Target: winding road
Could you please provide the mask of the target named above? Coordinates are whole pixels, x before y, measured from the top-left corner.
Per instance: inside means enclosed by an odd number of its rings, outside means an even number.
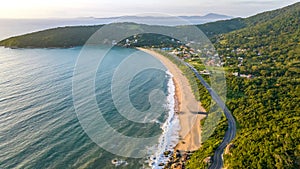
[[[216,150],[212,159],[212,162],[209,168],[210,169],[221,169],[223,166],[223,154],[224,150],[229,143],[233,140],[236,134],[236,124],[235,120],[233,116],[223,101],[218,95],[209,85],[202,77],[194,67],[189,64],[185,62],[184,62],[186,66],[188,66],[195,74],[202,84],[209,92],[212,97],[216,102],[222,109],[223,110],[228,122],[228,128],[222,141],[218,148]]]

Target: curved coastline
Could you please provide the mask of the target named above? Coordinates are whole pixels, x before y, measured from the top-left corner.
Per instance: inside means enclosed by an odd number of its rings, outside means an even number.
[[[165,152],[168,152],[174,149],[172,148],[177,144],[179,139],[178,136],[178,132],[180,129],[179,120],[175,113],[176,111],[175,91],[175,87],[173,79],[173,75],[168,71],[166,71],[169,77],[168,86],[167,107],[169,111],[168,112],[168,117],[161,127],[163,130],[163,132],[159,139],[158,147],[155,148],[155,154],[151,157],[150,158],[152,163],[149,165],[154,169],[162,168],[163,167],[159,164],[164,164],[168,161],[169,157],[165,155]]]
[[[206,116],[195,113],[196,112],[206,112],[204,108],[200,105],[202,104],[196,100],[191,88],[188,80],[183,74],[179,68],[171,61],[167,58],[160,54],[152,50],[143,48],[137,48],[137,49],[149,54],[161,61],[166,67],[173,76],[173,80],[175,87],[175,101],[176,99],[175,111],[178,116],[180,125],[179,136],[179,140],[178,144],[174,147],[174,151],[178,150],[187,152],[188,151],[194,151],[199,149],[201,145],[201,130],[200,121]]]

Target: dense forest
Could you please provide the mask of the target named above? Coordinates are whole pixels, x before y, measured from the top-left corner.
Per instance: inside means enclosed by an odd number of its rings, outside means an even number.
[[[300,134],[299,130],[300,110],[300,21],[300,2],[288,7],[274,11],[264,13],[248,18],[244,19],[249,26],[232,32],[214,37],[215,45],[226,66],[230,68],[231,72],[227,72],[227,105],[234,115],[238,123],[238,132],[229,153],[224,153],[225,167],[230,168],[300,168]],[[223,133],[225,122],[222,121],[212,137],[192,156],[187,168],[205,168],[209,165],[204,162],[205,158],[213,155],[213,151],[217,146]],[[239,74],[249,74],[254,75],[250,78],[240,77]],[[237,76],[231,73],[238,72]]]
[[[15,37],[12,37],[7,39],[0,42],[0,46],[3,46],[13,48],[67,48],[84,45],[85,43],[90,37],[93,34],[99,29],[103,26],[101,25],[97,26],[81,26],[63,27],[46,30],[32,33]]]
[[[238,124],[238,131],[230,149],[224,156],[224,164],[226,168],[300,168],[300,134],[299,130],[300,112],[300,9],[300,3],[295,4],[281,9],[262,13],[248,18],[238,18],[210,23],[197,26],[210,38],[219,54],[226,70],[227,92],[227,105],[235,117]],[[11,38],[0,42],[1,46],[16,48],[21,47],[70,47],[83,45],[89,37],[99,29],[101,26],[71,27],[58,28],[25,35]],[[223,137],[227,127],[225,118],[222,119],[214,133],[191,158],[187,163],[187,168],[207,168],[209,164],[206,159],[212,155]],[[135,41],[131,47],[139,46],[160,47],[183,45],[177,41],[161,35],[148,34],[129,38],[128,41]],[[208,110],[212,100],[204,87],[199,85],[200,100]],[[166,27],[133,24],[129,24],[122,31],[136,29],[147,30],[162,29]],[[204,69],[199,60],[193,58],[185,60],[199,69]],[[127,40],[123,40],[118,44],[125,45]],[[240,75],[251,75],[246,77]],[[112,32],[121,32],[117,30]]]
[[[214,37],[214,36],[222,33],[226,33],[243,28],[246,26],[244,19],[240,18],[214,22],[201,25],[178,26],[176,27],[150,25],[131,23],[114,23],[106,25],[84,26],[71,26],[55,28],[13,37],[0,41],[0,46],[12,48],[68,48],[78,46],[84,46],[91,36],[101,29],[98,35],[105,42],[100,42],[107,45],[115,43],[120,46],[126,46],[126,39],[130,40],[130,47],[140,47],[144,46],[159,47],[178,47],[183,43],[178,41],[178,39],[187,39],[192,40],[195,36],[192,34],[187,34],[192,28],[198,28],[208,37]],[[127,38],[121,39],[118,39],[123,36]],[[175,39],[170,37],[178,37]],[[158,32],[157,35],[153,33]]]

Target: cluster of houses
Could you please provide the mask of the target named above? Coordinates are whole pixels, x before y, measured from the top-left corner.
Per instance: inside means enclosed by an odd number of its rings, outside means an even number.
[[[188,46],[183,46],[183,45],[179,47],[174,49],[171,51],[171,54],[173,54],[180,57],[181,58],[186,59],[191,58],[197,56],[197,54],[196,54],[194,49],[190,48],[186,47]]]
[[[125,43],[125,47],[129,47],[132,45],[130,44],[134,44],[138,43],[138,38],[137,40],[135,36],[133,40],[126,39]]]
[[[189,59],[194,57],[205,56],[210,56],[208,57],[203,57],[203,62],[204,60],[205,65],[210,66],[215,66],[220,67],[224,65],[226,63],[221,61],[218,54],[215,54],[210,51],[211,50],[205,49],[195,51],[193,48],[186,47],[188,46],[181,46],[177,48],[169,47],[167,47],[161,48],[161,50],[169,52],[169,53],[177,56],[182,59]],[[241,74],[237,72],[234,72],[231,74],[237,77],[247,78],[251,78],[254,76],[250,74]],[[244,58],[240,57],[238,57],[238,67],[242,66],[243,62],[244,62]],[[203,75],[209,75],[212,73],[211,72],[207,70],[203,70],[203,71],[198,72]],[[237,52],[244,52],[248,50],[244,49],[238,49],[234,51]]]
[[[183,45],[177,48],[167,47],[161,48],[161,50],[167,51],[171,54],[175,55],[182,59],[188,59],[197,57],[201,57],[204,61],[206,65],[211,66],[217,66],[219,67],[224,65],[225,63],[220,62],[219,55],[215,53],[212,53],[211,50],[209,50],[205,48],[201,50],[200,49],[196,50],[188,47]]]

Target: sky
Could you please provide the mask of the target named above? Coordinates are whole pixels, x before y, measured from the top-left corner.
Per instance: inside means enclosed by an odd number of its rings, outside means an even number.
[[[244,17],[253,15],[264,11],[276,9],[282,7],[298,2],[300,0],[3,0],[0,3],[0,18],[65,18],[88,17],[106,17],[130,15],[138,15],[146,13],[161,13],[165,15],[180,16],[185,15],[189,16],[194,15],[204,15],[210,13],[216,13],[239,17]]]

